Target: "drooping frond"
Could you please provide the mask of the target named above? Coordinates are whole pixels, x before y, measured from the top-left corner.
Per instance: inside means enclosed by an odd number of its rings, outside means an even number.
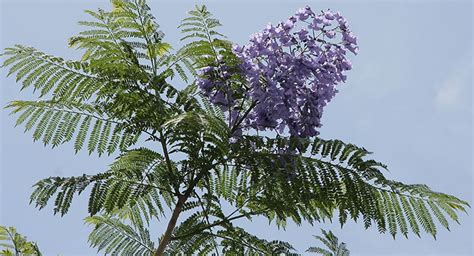
[[[233,199],[237,202],[242,194],[244,198],[255,197],[252,208],[269,208],[267,218],[276,220],[278,224],[284,225],[287,217],[298,223],[304,220],[311,222],[322,220],[336,212],[342,225],[350,218],[354,220],[362,218],[366,228],[375,223],[380,232],[384,232],[388,229],[392,237],[399,233],[407,236],[409,223],[413,232],[419,236],[421,226],[426,233],[436,236],[435,217],[444,227],[449,228],[446,215],[457,221],[457,211],[465,211],[467,203],[455,197],[430,190],[427,186],[417,185],[408,185],[386,179],[380,171],[386,168],[384,164],[364,158],[370,153],[362,148],[336,140],[328,141],[317,139],[312,141],[282,138],[272,139],[265,139],[257,137],[248,137],[239,148],[239,156],[234,164],[238,172],[230,175],[232,182],[216,181],[224,184],[216,187],[226,186],[226,194],[233,193]],[[237,184],[255,188],[244,193]],[[236,176],[246,179],[236,184]]]
[[[7,108],[12,108],[12,114],[19,114],[16,125],[24,125],[26,131],[33,130],[33,140],[40,140],[46,145],[50,145],[54,147],[74,139],[74,147],[76,152],[86,147],[90,154],[95,151],[100,155],[106,152],[110,154],[119,149],[123,151],[136,142],[140,133],[136,133],[127,129],[126,125],[115,119],[109,117],[101,111],[98,106],[70,101],[60,101],[49,100],[45,101],[15,101],[8,103]]]
[[[410,223],[413,233],[420,235],[416,223],[420,224],[426,232],[436,238],[436,227],[433,220],[436,218],[443,227],[450,229],[446,217],[450,216],[453,220],[457,222],[457,211],[466,212],[465,208],[470,206],[468,203],[453,196],[433,191],[426,185],[415,184],[409,185],[386,179],[380,171],[380,169],[385,169],[386,166],[373,160],[365,160],[363,157],[371,153],[363,149],[350,144],[345,144],[338,140],[326,141],[320,139],[313,141],[312,150],[312,154],[317,153],[320,148],[320,156],[332,161],[334,166],[342,170],[340,166],[345,163],[348,167],[344,171],[358,172],[369,190],[372,186],[374,196],[370,200],[377,199],[377,217],[372,219],[377,223],[379,230],[384,230],[388,223],[388,230],[394,238],[398,231],[406,237],[408,233],[407,222]],[[341,180],[345,183],[344,187],[347,193],[354,190],[359,191],[361,197],[369,198],[361,187],[356,183],[353,188],[343,175]],[[352,218],[356,218],[354,206],[350,206],[343,210],[350,214]],[[364,213],[362,213],[366,227],[370,225],[367,220]],[[373,203],[371,202],[365,206],[368,208]],[[384,226],[382,218],[386,220],[386,224]],[[353,201],[357,202],[356,198],[351,198]],[[338,161],[337,165],[333,161]],[[431,212],[427,209],[431,208]],[[412,217],[416,216],[416,220]]]
[[[151,255],[154,249],[154,244],[151,240],[149,232],[146,228],[139,226],[131,226],[123,223],[120,219],[105,215],[100,216],[98,215],[85,218],[85,223],[93,226],[93,230],[89,236],[89,241],[92,247],[96,247],[98,251],[103,252],[107,255]]]
[[[40,256],[42,255],[36,243],[28,241],[27,238],[18,233],[17,233],[16,229],[12,227],[8,227],[0,226],[0,255],[5,256],[15,256],[19,255],[30,256]]]
[[[86,100],[92,97],[101,87],[103,82],[95,76],[91,74],[91,69],[88,63],[73,61],[67,61],[61,58],[45,54],[31,47],[27,47],[19,45],[15,45],[15,47],[10,48],[6,48],[3,54],[6,58],[1,67],[10,67],[8,75],[16,73],[16,82],[21,81],[22,85],[21,90],[32,86],[34,90],[39,92],[39,98],[51,94],[54,100]]]
[[[128,151],[117,158],[108,171],[100,174],[65,178],[57,177],[53,177],[41,180],[34,185],[35,189],[31,196],[30,202],[40,209],[44,208],[50,200],[54,198],[54,212],[62,215],[66,214],[70,207],[74,195],[82,193],[87,187],[92,186],[89,198],[89,213],[93,215],[103,211],[107,213],[117,213],[117,210],[126,208],[132,211],[138,211],[148,222],[152,217],[157,218],[163,212],[162,199],[169,205],[173,202],[170,183],[165,182],[169,179],[165,170],[166,167],[160,154],[144,148]]]

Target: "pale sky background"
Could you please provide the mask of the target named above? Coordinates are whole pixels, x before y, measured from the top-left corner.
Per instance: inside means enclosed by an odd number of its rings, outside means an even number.
[[[430,185],[432,189],[455,195],[472,203],[473,172],[472,43],[472,1],[238,1],[220,0],[204,2],[224,26],[222,30],[234,42],[245,43],[251,34],[263,28],[269,21],[274,22],[284,19],[306,4],[315,9],[330,9],[339,11],[347,18],[352,29],[359,38],[360,54],[353,58],[354,69],[348,74],[348,82],[340,87],[340,92],[327,108],[323,118],[324,126],[321,130],[321,137],[329,139],[336,138],[362,146],[374,152],[374,158],[389,165],[388,177],[408,183],[422,183]],[[90,229],[81,222],[87,214],[86,196],[75,200],[69,214],[63,217],[53,216],[51,207],[40,212],[28,204],[31,187],[39,179],[51,176],[70,176],[85,173],[93,174],[104,169],[114,158],[90,156],[85,151],[75,155],[70,143],[52,150],[32,141],[31,134],[23,134],[23,128],[14,128],[15,118],[1,110],[0,225],[16,226],[18,231],[37,242],[46,255],[96,255],[96,251],[88,247],[87,236]],[[400,237],[394,241],[389,234],[380,234],[374,229],[365,230],[362,224],[349,222],[341,231],[338,225],[322,224],[297,226],[291,225],[284,231],[267,225],[266,221],[258,220],[244,226],[267,239],[289,240],[302,254],[307,247],[315,244],[312,234],[320,234],[320,228],[330,228],[343,241],[347,243],[353,255],[473,255],[473,214],[471,209],[469,215],[461,214],[461,225],[453,224],[450,232],[440,228],[437,241],[425,234],[421,239],[411,235],[408,240]],[[79,53],[67,48],[67,38],[78,32],[80,28],[76,22],[87,17],[83,9],[108,8],[108,1],[64,1],[2,0],[0,7],[1,49],[19,43],[35,47],[48,53],[74,59]],[[184,0],[180,1],[149,1],[153,11],[166,35],[165,39],[174,45],[180,36],[176,27],[187,11],[194,7],[195,1]],[[0,70],[1,106],[14,99],[30,99],[31,91],[21,92],[13,77],[7,79],[5,70]]]

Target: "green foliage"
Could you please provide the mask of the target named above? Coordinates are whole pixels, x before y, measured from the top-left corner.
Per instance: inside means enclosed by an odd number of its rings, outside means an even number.
[[[248,233],[241,228],[234,228],[230,229],[216,233],[224,239],[222,243],[223,248],[223,252],[230,255],[298,255],[292,251],[295,249],[288,243],[276,240],[272,241],[266,241]]]
[[[311,141],[284,137],[273,139],[253,136],[243,140],[239,150],[244,153],[237,158],[241,163],[234,163],[239,174],[230,174],[234,176],[247,176],[247,186],[264,192],[260,194],[245,194],[245,198],[256,197],[255,205],[260,208],[266,206],[269,210],[266,215],[271,220],[276,218],[277,224],[283,225],[288,217],[299,224],[303,219],[310,223],[332,217],[335,211],[342,226],[350,218],[356,221],[362,217],[366,229],[375,223],[380,232],[388,231],[394,237],[399,231],[406,237],[408,233],[407,222],[411,224],[412,230],[416,235],[420,235],[419,224],[429,234],[436,237],[436,227],[431,216],[434,215],[441,225],[448,228],[446,217],[450,216],[453,220],[457,221],[456,211],[464,211],[468,203],[452,196],[432,191],[425,185],[408,185],[386,179],[382,173],[386,166],[373,160],[364,159],[370,152],[351,144],[346,144],[338,140],[325,140],[318,138]],[[236,185],[233,191],[238,196],[240,188]],[[434,205],[432,213],[428,210],[427,205]]]
[[[138,138],[139,134],[125,129],[125,124],[108,117],[96,105],[67,101],[57,101],[50,100],[46,101],[13,101],[6,107],[12,109],[12,114],[20,114],[15,125],[24,125],[26,131],[33,130],[33,140],[40,140],[46,145],[50,145],[54,147],[70,141],[74,139],[74,148],[76,152],[86,147],[90,154],[95,151],[100,155],[106,152],[110,155],[119,148],[122,151],[131,145],[135,143]]]
[[[162,42],[163,33],[158,30],[158,26],[150,12],[150,9],[145,1],[139,0],[137,1],[112,1],[113,9],[109,12],[101,10],[96,12],[88,10],[87,13],[94,18],[94,21],[81,21],[79,24],[88,28],[87,30],[80,32],[78,36],[72,37],[69,42],[70,46],[86,50],[82,60],[89,61],[95,69],[94,71],[111,78],[120,78],[127,77],[139,80],[145,80],[149,79],[146,71],[155,72],[153,65],[155,65],[156,58],[165,54],[171,48],[169,44]]]
[[[61,58],[45,54],[33,48],[19,45],[14,45],[16,47],[6,48],[3,54],[6,58],[2,66],[3,68],[10,67],[8,77],[16,72],[16,82],[22,81],[22,85],[21,89],[25,89],[29,87],[33,87],[34,91],[39,91],[39,98],[51,95],[54,101],[67,100],[86,100],[91,98],[94,93],[100,88],[102,82],[96,77],[90,74],[91,70],[91,66],[86,62],[72,61],[67,61]]]
[[[101,216],[98,215],[85,218],[85,223],[93,226],[94,228],[89,237],[89,241],[92,246],[107,254],[116,255],[149,255],[153,252],[154,244],[150,239],[149,232],[147,229],[139,225],[130,226],[123,223],[120,219],[109,216]]]
[[[193,60],[196,68],[200,68],[208,66],[212,63],[217,63],[218,55],[225,53],[230,46],[230,42],[224,40],[224,35],[220,34],[216,29],[221,26],[219,20],[212,18],[211,13],[207,10],[206,6],[196,6],[195,10],[188,11],[189,16],[183,20],[179,27],[183,36],[181,40],[188,43],[181,49],[180,53],[186,54],[188,56]]]
[[[218,254],[219,251],[226,255],[299,255],[294,252],[294,248],[288,243],[276,240],[272,241],[261,239],[245,231],[241,228],[235,227],[224,229],[216,232],[210,232],[204,231],[185,238],[173,241],[166,252],[169,255],[192,255],[190,254],[205,255]]]
[[[42,255],[36,243],[27,241],[27,238],[18,233],[17,233],[16,229],[12,227],[8,227],[0,226],[0,250],[1,248],[0,255],[7,256],[40,256]]]
[[[147,221],[163,212],[163,208],[160,197],[162,197],[168,205],[171,205],[173,196],[168,180],[170,178],[165,171],[166,166],[160,154],[145,148],[128,151],[119,156],[106,172],[93,175],[84,175],[76,177],[63,178],[61,177],[52,177],[41,180],[34,185],[35,189],[31,196],[31,202],[40,209],[44,208],[49,200],[54,197],[54,213],[66,214],[70,207],[74,195],[82,193],[88,186],[92,187],[89,197],[89,212],[92,216],[102,211],[106,213],[112,213],[124,207],[128,207],[140,212]]]
[[[18,114],[17,123],[32,131],[34,140],[55,147],[71,141],[76,152],[85,148],[89,153],[110,154],[119,151],[118,156],[108,169],[99,173],[74,177],[50,177],[35,183],[30,202],[42,210],[53,200],[53,211],[62,215],[67,213],[75,196],[87,192],[89,199],[87,224],[94,226],[89,238],[91,245],[106,254],[161,255],[161,250],[168,255],[205,255],[222,252],[231,255],[263,255],[294,254],[292,246],[282,241],[269,241],[256,237],[234,224],[234,220],[262,216],[283,228],[290,219],[298,224],[307,223],[312,224],[336,218],[342,226],[350,219],[363,222],[365,227],[376,226],[381,233],[388,232],[394,237],[398,234],[408,237],[410,231],[419,236],[422,231],[435,237],[439,226],[450,229],[448,218],[458,222],[458,212],[467,210],[468,203],[453,196],[433,191],[425,185],[409,185],[387,179],[384,175],[385,165],[367,157],[371,154],[366,149],[337,140],[303,139],[279,136],[272,138],[248,134],[236,140],[235,133],[245,114],[235,124],[227,123],[222,109],[200,97],[197,87],[193,82],[197,69],[207,66],[219,67],[223,62],[231,69],[237,67],[238,61],[230,49],[230,43],[217,30],[220,24],[204,6],[197,6],[181,24],[184,46],[175,51],[166,42],[144,0],[112,0],[113,10],[86,11],[94,20],[79,23],[88,28],[70,40],[70,45],[84,51],[81,60],[70,61],[48,55],[32,48],[18,45],[5,50],[3,67],[10,67],[9,75],[15,73],[23,88],[32,87],[39,95],[40,101],[13,101],[7,106],[13,114]],[[158,239],[150,236],[153,220],[162,220],[168,208],[172,211],[166,232]],[[343,247],[332,234],[323,232],[325,237],[316,238],[344,253]],[[239,111],[247,114],[255,104],[237,96],[240,101]],[[238,75],[228,81],[234,88],[245,88],[245,84]],[[178,77],[186,86],[173,86]],[[332,253],[321,248],[314,252]],[[144,146],[135,146],[142,141]]]
[[[349,256],[350,252],[347,248],[345,243],[341,242],[342,243],[339,243],[338,238],[330,231],[328,232],[322,229],[321,229],[323,236],[324,237],[318,236],[314,236],[314,237],[325,245],[328,249],[326,249],[319,247],[311,247],[306,251],[308,252],[320,254],[324,256]]]

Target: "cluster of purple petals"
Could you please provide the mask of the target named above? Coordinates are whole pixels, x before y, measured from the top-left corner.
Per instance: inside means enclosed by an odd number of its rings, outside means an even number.
[[[305,137],[310,137],[318,135],[317,127],[321,127],[321,120],[323,109],[337,92],[336,85],[346,80],[345,71],[351,70],[351,64],[346,55],[348,50],[356,55],[358,49],[356,37],[349,30],[345,19],[340,14],[329,11],[314,13],[309,6],[301,9],[287,20],[276,25],[269,24],[264,30],[251,36],[250,43],[243,46],[234,45],[232,50],[241,61],[240,69],[250,89],[246,92],[249,99],[257,103],[244,122],[244,126],[262,130],[275,130],[281,133],[288,131],[292,136]],[[225,70],[217,71],[211,67],[203,70],[204,78],[198,81],[199,86],[213,103],[231,107],[233,103],[232,93],[225,84],[226,79]]]

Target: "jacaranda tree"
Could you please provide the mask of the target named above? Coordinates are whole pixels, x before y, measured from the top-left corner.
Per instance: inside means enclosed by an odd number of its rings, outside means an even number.
[[[283,22],[268,26],[254,35],[247,45],[234,45],[218,31],[220,24],[204,6],[197,6],[180,25],[183,47],[173,47],[164,41],[164,37],[144,0],[112,0],[112,10],[87,11],[92,20],[78,22],[87,29],[70,39],[69,44],[83,53],[81,60],[66,60],[46,54],[31,47],[19,45],[5,49],[3,67],[9,69],[23,89],[32,87],[38,96],[38,101],[12,101],[7,107],[18,116],[17,123],[33,134],[33,140],[56,147],[68,142],[73,143],[76,152],[83,150],[100,155],[118,153],[118,157],[104,172],[73,177],[50,177],[35,183],[30,202],[42,210],[50,201],[54,206],[54,214],[67,214],[74,197],[82,193],[89,196],[87,224],[93,227],[89,237],[90,244],[103,253],[117,255],[192,255],[222,254],[236,255],[289,254],[295,252],[289,243],[261,239],[235,224],[235,220],[260,216],[282,228],[289,220],[312,225],[328,219],[337,219],[342,226],[348,220],[361,221],[366,229],[374,225],[381,233],[400,234],[407,237],[410,231],[419,236],[423,231],[435,237],[439,224],[449,230],[448,218],[458,222],[457,214],[468,206],[467,202],[450,195],[433,191],[425,185],[407,185],[384,177],[385,165],[369,158],[370,152],[363,148],[337,140],[328,140],[317,137],[323,110],[337,92],[337,86],[346,80],[346,74],[352,67],[347,55],[358,52],[357,41],[343,16],[329,10],[317,12],[305,7]],[[159,225],[167,227],[162,235],[152,230]]]

